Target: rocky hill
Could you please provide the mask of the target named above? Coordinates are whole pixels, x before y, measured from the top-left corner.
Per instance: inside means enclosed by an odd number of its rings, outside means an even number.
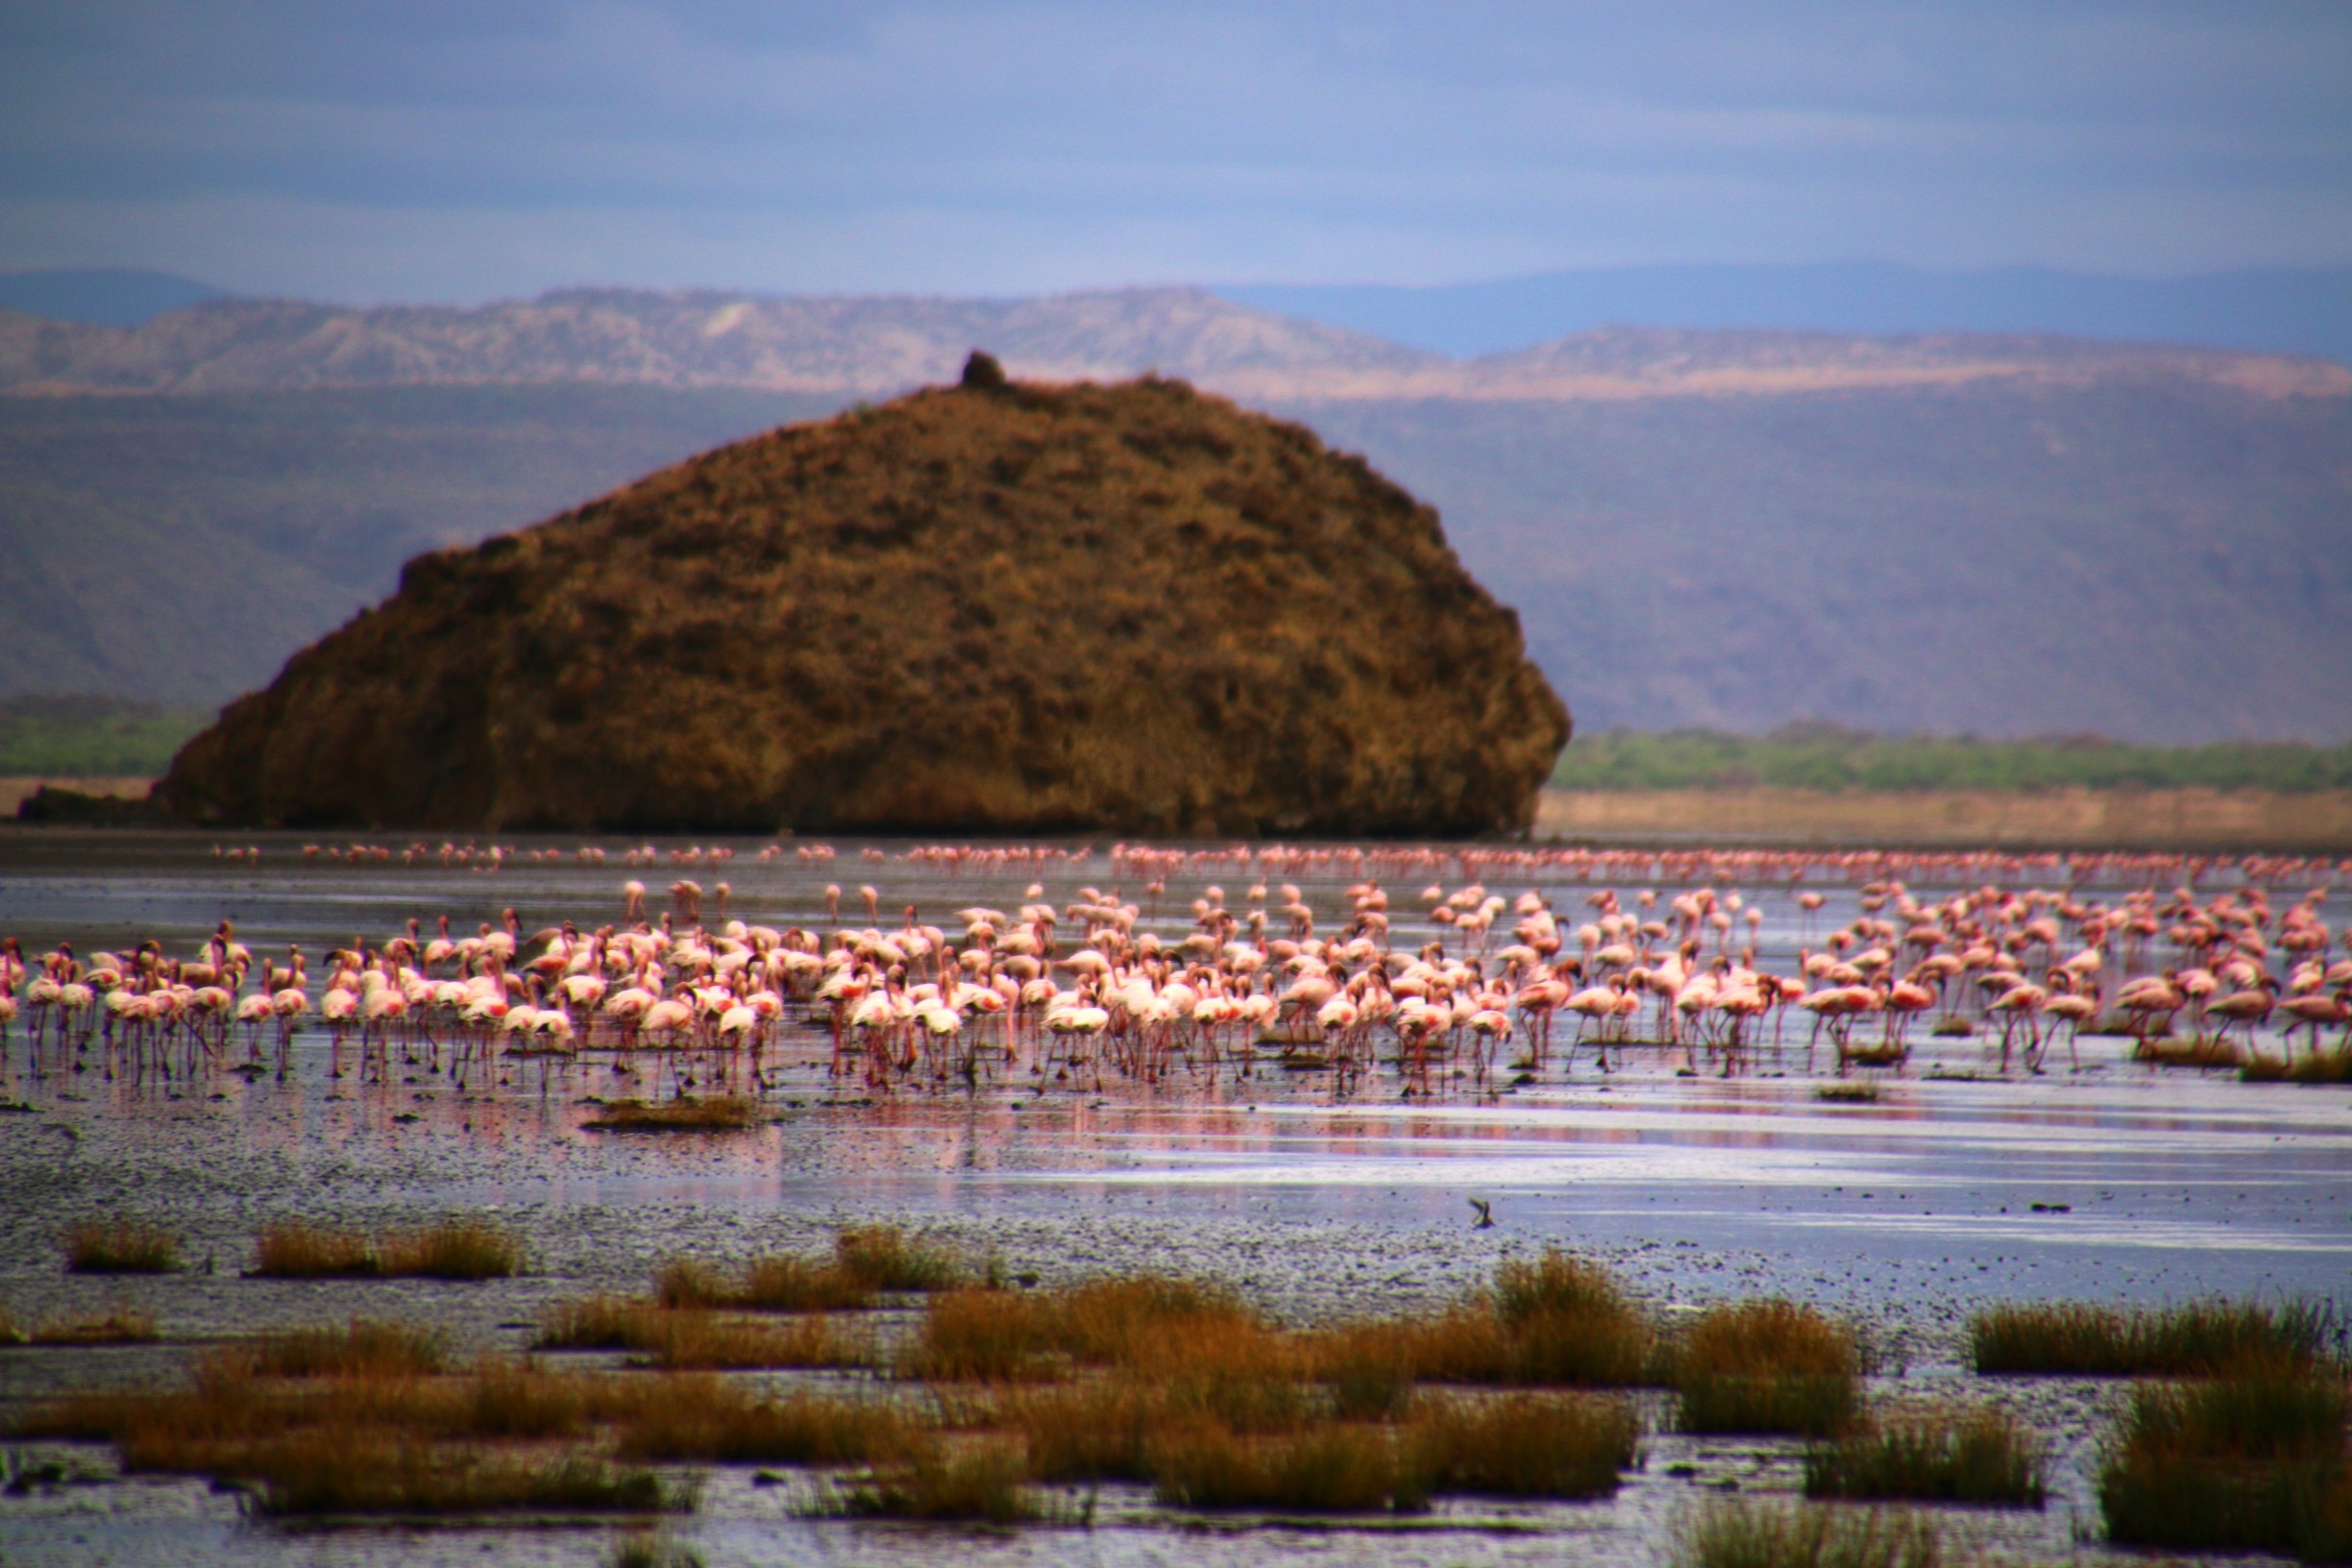
[[[1310,433],[1162,379],[1106,387],[1013,384],[976,355],[962,385],[751,438],[670,469],[538,527],[411,560],[393,598],[295,657],[269,689],[240,699],[181,752],[159,794],[174,812],[196,822],[488,829],[515,827],[1026,831],[1074,827],[1158,833],[1459,834],[1524,827],[1568,728],[1567,713],[1525,655],[1518,624],[1459,567],[1429,507]]]

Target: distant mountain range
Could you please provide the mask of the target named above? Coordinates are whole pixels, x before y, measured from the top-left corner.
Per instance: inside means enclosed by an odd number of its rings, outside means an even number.
[[[574,290],[476,308],[399,306],[360,310],[285,302],[219,300],[121,329],[0,312],[0,392],[217,392],[449,383],[614,383],[879,396],[951,378],[970,347],[989,347],[1015,375],[1045,380],[1115,379],[1153,369],[1249,399],[1580,400],[1823,391],[1840,387],[1957,385],[1989,378],[2054,384],[2186,377],[2275,394],[2352,391],[2352,369],[2226,351],[2113,344],[2047,336],[1936,333],[1879,338],[1815,332],[1608,329],[1463,362],[1349,330],[1268,314],[1196,289],[1089,292],[1010,301],[867,298],[768,298],[707,292]]]
[[[1158,369],[1308,423],[1435,502],[1466,564],[1523,618],[1531,649],[1584,726],[1706,724],[1758,732],[1807,716],[1889,731],[2104,732],[2138,741],[2352,737],[2352,369],[2319,359],[2034,335],[1608,329],[1473,360],[1253,308],[1201,290],[1155,289],[1017,300],[809,299],[580,289],[471,310],[214,300],[126,329],[0,314],[0,694],[83,690],[177,701],[217,701],[266,679],[287,653],[388,589],[404,555],[522,526],[714,443],[951,376],[970,347],[989,347],[1028,377],[1110,379]]]
[[[1469,358],[1610,326],[1819,331],[1850,333],[1985,332],[2068,335],[2220,347],[2352,361],[2352,268],[2239,270],[2175,280],[2145,280],[2023,267],[1944,273],[1887,263],[1807,263],[1780,265],[1678,265],[1573,270],[1487,282],[1419,287],[1371,284],[1235,286],[1217,290],[1223,297],[1262,309],[1360,331],[1436,353]]]

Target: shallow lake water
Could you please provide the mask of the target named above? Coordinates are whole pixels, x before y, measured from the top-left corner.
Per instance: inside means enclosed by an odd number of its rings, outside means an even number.
[[[218,1336],[362,1313],[432,1321],[466,1345],[521,1349],[545,1304],[591,1290],[642,1290],[663,1258],[821,1249],[839,1224],[891,1219],[1049,1284],[1145,1268],[1221,1280],[1286,1320],[1317,1321],[1431,1307],[1481,1286],[1499,1260],[1559,1245],[1603,1259],[1663,1311],[1738,1295],[1787,1294],[1853,1316],[1883,1357],[1876,1399],[1992,1398],[2030,1414],[2057,1444],[2053,1500],[2041,1513],[1953,1515],[1999,1550],[2047,1558],[2098,1549],[2089,1479],[2117,1387],[2083,1382],[1976,1380],[1962,1369],[1966,1314],[1986,1301],[2050,1298],[2153,1303],[2203,1295],[2352,1296],[2352,1092],[2138,1066],[2121,1040],[2087,1037],[2041,1076],[1998,1078],[1989,1039],[1923,1039],[1872,1105],[1817,1100],[1801,1018],[1740,1077],[1678,1076],[1675,1054],[1636,1049],[1603,1075],[1587,1048],[1526,1085],[1481,1095],[1466,1081],[1410,1101],[1385,1077],[1338,1092],[1324,1073],[1037,1088],[1024,1078],[879,1096],[827,1075],[828,1037],[796,1025],[771,1124],[738,1135],[627,1139],[581,1130],[593,1103],[635,1090],[606,1057],[562,1066],[525,1061],[460,1086],[417,1066],[378,1084],[330,1077],[324,1033],[299,1036],[291,1074],[106,1083],[95,1071],[30,1073],[19,1027],[0,1093],[28,1107],[0,1119],[0,1303],[19,1323],[95,1315],[117,1304],[153,1312],[165,1341],[145,1347],[0,1349],[0,1417],[64,1388],[168,1381]],[[886,926],[911,902],[935,923],[968,903],[1011,907],[1034,881],[1057,903],[1116,886],[1172,941],[1206,886],[1291,881],[1328,919],[1348,883],[1377,873],[1406,904],[1424,881],[1458,887],[1478,866],[1186,864],[1155,872],[1092,856],[952,871],[897,845],[839,845],[833,861],[758,860],[753,843],[721,867],[577,862],[573,841],[524,841],[567,858],[499,866],[305,861],[299,840],[263,837],[257,865],[214,857],[210,841],[168,834],[0,834],[0,927],[35,954],[68,940],[82,952],[153,936],[186,953],[224,917],[258,954],[385,939],[413,918],[468,931],[514,907],[526,929],[618,919],[623,879],[729,881],[732,912],[754,922],[825,928],[824,887],[875,887]],[[755,1486],[748,1469],[717,1468],[675,1533],[712,1563],[1458,1563],[1662,1561],[1674,1521],[1728,1480],[1750,1494],[1797,1486],[1797,1443],[1657,1434],[1615,1501],[1537,1507],[1447,1504],[1428,1517],[1367,1527],[1168,1514],[1114,1488],[1098,1500],[1094,1529],[958,1531],[798,1518],[795,1486]],[[600,1562],[615,1539],[603,1527],[290,1531],[241,1523],[235,1498],[176,1477],[115,1479],[104,1449],[49,1445],[89,1482],[0,1496],[0,1562]],[[485,1210],[528,1237],[527,1274],[481,1285],[241,1279],[261,1227],[295,1215],[369,1230]],[[155,1219],[181,1234],[193,1270],[146,1280],[65,1275],[58,1236],[93,1214]],[[1749,885],[1764,968],[1790,972],[1800,944],[1855,913],[1852,882],[1813,880],[1828,903],[1808,917],[1786,885]],[[1543,891],[1568,916],[1600,884],[1482,870],[1493,892]],[[1494,1228],[1471,1229],[1473,1196],[1492,1206]],[[1400,918],[1399,946],[1431,934]]]

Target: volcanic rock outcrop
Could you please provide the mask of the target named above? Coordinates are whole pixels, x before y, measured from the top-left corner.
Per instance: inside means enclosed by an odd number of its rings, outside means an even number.
[[[294,657],[270,688],[239,699],[180,753],[157,794],[177,818],[196,823],[436,829],[1028,832],[1079,828],[1164,835],[1458,835],[1522,828],[1570,725],[1564,707],[1525,654],[1519,623],[1461,568],[1430,507],[1310,432],[1160,378],[1115,385],[1007,383],[977,355],[962,384],[771,432],[699,456],[534,527],[410,560],[397,595]]]

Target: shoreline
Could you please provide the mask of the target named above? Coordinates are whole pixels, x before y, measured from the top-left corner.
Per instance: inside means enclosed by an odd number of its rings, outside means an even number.
[[[2040,847],[2330,851],[2352,850],[2352,789],[2291,794],[2266,790],[2073,788],[2040,792],[1941,790],[1910,792],[1824,791],[1782,788],[1575,791],[1547,788],[1541,794],[1532,835],[1539,840],[1649,841],[1686,838],[1826,846]]]

